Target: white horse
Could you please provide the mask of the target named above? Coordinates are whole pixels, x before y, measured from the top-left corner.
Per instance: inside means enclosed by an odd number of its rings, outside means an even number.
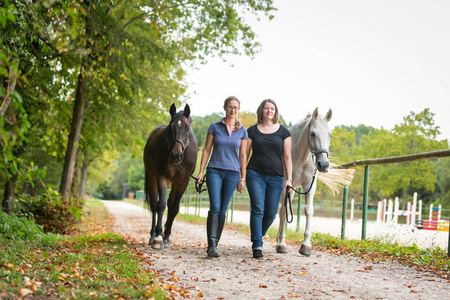
[[[337,191],[343,185],[349,185],[351,181],[353,170],[333,168],[330,164],[328,157],[331,134],[328,124],[332,116],[331,108],[324,117],[319,116],[317,107],[312,114],[309,113],[305,118],[290,128],[292,143],[292,149],[291,153],[293,168],[293,178],[292,187],[296,189],[302,187],[306,193],[306,205],[305,209],[306,221],[306,226],[304,234],[304,240],[299,250],[300,254],[307,256],[311,256],[311,224],[313,213],[313,199],[316,188],[317,181],[312,182],[315,176],[317,171],[319,171],[317,178],[334,191]],[[278,233],[276,251],[279,253],[288,253],[285,241],[286,208],[284,202],[285,192],[283,192],[281,198],[282,205],[280,206],[279,215],[280,220]],[[291,190],[290,195],[292,200],[295,192]]]

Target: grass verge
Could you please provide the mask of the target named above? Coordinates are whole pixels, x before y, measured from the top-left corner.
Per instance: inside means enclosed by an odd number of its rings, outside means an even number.
[[[166,299],[166,293],[154,274],[145,269],[145,259],[134,256],[132,247],[122,238],[111,231],[106,210],[99,201],[88,201],[84,210],[83,221],[72,234],[64,236],[52,235],[46,235],[36,239],[19,241],[10,239],[0,238],[0,299],[31,298],[102,299],[143,299],[147,298]]]

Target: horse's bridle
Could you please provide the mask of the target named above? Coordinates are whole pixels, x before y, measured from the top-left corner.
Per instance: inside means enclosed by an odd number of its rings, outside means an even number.
[[[168,150],[170,151],[172,145],[176,143],[180,143],[182,148],[182,154],[183,156],[185,151],[188,146],[189,146],[190,142],[190,135],[191,131],[189,130],[187,134],[187,140],[185,145],[181,139],[174,139],[173,141],[169,141],[169,136],[170,128],[168,128],[168,129],[166,137],[168,145]],[[195,180],[195,186],[197,193],[201,193],[207,189],[202,189],[202,185],[206,182],[205,175],[204,177],[201,184],[198,183],[198,179],[184,169],[181,165],[182,164],[177,164],[177,167],[193,179]]]
[[[312,155],[312,160],[315,168],[317,171],[317,164],[316,155],[320,153],[326,153],[328,159],[329,154],[329,152],[328,150],[324,148],[320,148],[313,150],[311,146],[310,140],[310,136],[311,132],[310,130],[312,119],[310,120],[308,127],[308,132],[307,136],[308,146]]]
[[[187,134],[186,144],[185,145],[181,139],[175,139],[171,141],[169,141],[169,134],[170,130],[169,126],[168,129],[166,137],[168,145],[168,150],[171,150],[171,147],[177,142],[181,144],[182,149],[182,153],[183,155],[185,151],[188,146],[189,146],[190,142],[190,128]]]

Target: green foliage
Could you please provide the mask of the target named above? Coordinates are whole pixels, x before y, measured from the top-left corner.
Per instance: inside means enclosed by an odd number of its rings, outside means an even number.
[[[35,298],[46,299],[50,298],[103,299],[117,298],[128,299],[167,299],[166,293],[161,287],[155,275],[141,264],[143,257],[121,237],[111,232],[106,209],[102,206],[87,206],[84,221],[76,227],[82,234],[78,235],[66,236],[45,235],[41,238],[31,239],[25,243],[19,241],[0,239],[0,289],[3,297],[7,299],[16,299],[20,288],[31,284],[32,293],[24,298]],[[46,239],[45,243],[41,242]]]
[[[206,141],[207,131],[211,123],[216,122],[220,120],[224,117],[224,114],[218,113],[212,113],[212,114],[202,117],[196,116],[192,116],[192,128],[195,134],[199,148],[203,148],[205,144]]]
[[[139,190],[144,190],[145,172],[145,168],[143,162],[139,159],[134,159],[128,170],[128,187],[129,189],[134,191]]]
[[[441,199],[440,203],[444,209],[450,209],[450,158],[443,158],[438,160],[435,164],[435,173],[438,180],[437,184],[441,192]]]
[[[427,108],[425,110],[417,114],[413,112],[404,118],[404,122],[395,126],[392,131],[384,130],[369,133],[362,141],[363,145],[362,149],[365,153],[366,157],[373,158],[404,155],[446,149],[448,148],[448,141],[437,141],[436,137],[439,132],[438,127],[434,125],[433,115]],[[433,171],[435,166],[431,160],[421,160],[402,163],[374,166],[371,169],[371,189],[380,191],[380,196],[386,196],[393,195],[397,190],[418,189],[423,188],[429,191],[433,191],[437,180]]]
[[[64,234],[71,231],[74,225],[81,220],[83,201],[73,198],[68,201],[62,199],[58,192],[50,189],[46,193],[33,197],[26,195],[19,196],[15,205],[14,211],[18,214],[32,215],[36,223],[42,226],[43,229],[46,233],[49,232]]]
[[[0,211],[0,239],[11,239],[21,241],[26,241],[36,239],[41,237],[45,235],[45,234],[41,226],[37,224],[33,221],[23,216],[20,217],[16,215],[9,215],[4,212]]]

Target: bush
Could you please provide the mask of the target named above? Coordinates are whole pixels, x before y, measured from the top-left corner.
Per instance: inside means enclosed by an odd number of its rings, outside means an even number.
[[[41,237],[45,235],[42,227],[31,220],[30,220],[23,216],[21,217],[14,215],[10,215],[0,210],[0,238],[19,240],[23,241],[36,239]]]
[[[15,204],[14,211],[19,215],[23,215],[27,216],[32,215],[36,223],[42,226],[45,233],[51,232],[54,233],[65,234],[72,230],[74,225],[81,220],[83,201],[72,197],[68,200],[63,199],[58,192],[50,189],[47,192],[38,196],[34,197],[27,195],[18,196]]]

